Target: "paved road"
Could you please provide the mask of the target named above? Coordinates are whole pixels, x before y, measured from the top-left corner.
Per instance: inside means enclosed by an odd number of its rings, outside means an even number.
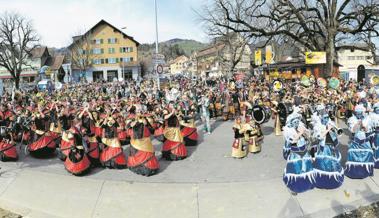
[[[263,126],[265,137],[262,153],[251,155],[244,159],[237,160],[230,157],[232,140],[232,122],[215,122],[213,135],[200,135],[200,145],[189,149],[190,157],[182,161],[172,162],[160,160],[161,170],[159,174],[151,177],[145,177],[139,176],[127,170],[96,169],[90,175],[83,177],[75,177],[68,174],[64,169],[63,163],[56,158],[39,160],[26,156],[21,156],[20,161],[15,163],[2,163],[2,173],[0,177],[0,206],[26,216],[31,217],[92,217],[196,217],[208,218],[215,217],[300,217],[304,216],[317,217],[329,217],[357,207],[379,200],[379,171],[375,172],[375,176],[364,180],[351,180],[346,178],[342,187],[335,190],[313,190],[293,197],[286,188],[282,181],[282,175],[285,163],[282,157],[282,150],[283,138],[273,135],[273,121]],[[341,153],[346,154],[348,138],[345,134],[341,140]],[[156,149],[160,151],[160,145],[156,142]]]

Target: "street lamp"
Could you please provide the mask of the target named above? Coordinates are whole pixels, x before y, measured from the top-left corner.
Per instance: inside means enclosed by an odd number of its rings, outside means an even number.
[[[159,75],[157,70],[158,62],[157,64],[158,50],[158,30],[157,13],[157,0],[154,0],[155,8],[155,20],[156,36],[156,44],[155,48],[156,46],[155,54],[156,58],[155,69],[157,77],[157,87],[159,91],[160,89],[160,82]]]

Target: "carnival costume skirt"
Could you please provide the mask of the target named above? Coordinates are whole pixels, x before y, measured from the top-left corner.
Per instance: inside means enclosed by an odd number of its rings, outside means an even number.
[[[359,140],[355,139],[349,144],[349,148],[347,154],[347,160],[345,168],[345,175],[353,179],[361,179],[365,178],[369,176],[373,176],[374,160],[374,153],[368,140]]]
[[[314,165],[314,173],[315,187],[323,189],[333,189],[337,188],[341,186],[344,180],[344,171],[340,163],[341,155],[339,151],[329,145],[326,145],[316,153]]]
[[[166,139],[163,145],[162,150],[162,157],[166,159],[167,160],[181,160],[186,158],[187,156],[187,150],[185,146],[182,142],[177,142]]]
[[[302,157],[299,153],[291,152],[288,157],[287,162],[286,169],[285,167],[284,173],[283,180],[286,186],[293,192],[297,193],[301,193],[309,190],[314,188],[314,184],[313,173],[314,173],[312,163],[312,157],[307,153]]]
[[[86,154],[82,154],[80,158],[75,158],[74,156],[80,154],[76,153],[76,154],[71,151],[70,151],[69,155],[66,159],[64,163],[65,169],[72,174],[76,176],[80,176],[85,174],[89,172],[90,171],[91,163]]]
[[[93,137],[88,137],[87,142],[88,149],[87,154],[89,159],[92,164],[92,165],[96,166],[100,164],[99,157],[100,159],[100,153],[99,144],[96,139],[96,136],[91,136]]]
[[[39,137],[36,141],[28,145],[28,150],[32,156],[37,157],[42,157],[42,158],[50,155],[54,153],[56,149],[56,144],[55,142],[56,138],[55,138],[48,133],[47,133],[40,136]]]
[[[283,149],[283,157],[286,161],[287,160],[291,150],[290,148],[290,144],[286,139],[285,141],[282,151]]]
[[[0,144],[0,161],[16,161],[18,158],[17,150],[15,146],[16,146],[16,144],[12,144],[1,141]]]
[[[184,139],[184,142],[186,146],[193,146],[197,145],[198,139],[198,135],[196,126],[195,128],[189,127],[184,126],[181,130],[182,135]]]
[[[127,164],[125,156],[121,147],[115,147],[105,146],[105,147],[101,153],[100,156],[100,161],[103,166],[106,167],[110,168],[123,169],[127,167]]]
[[[373,144],[374,160],[374,167],[377,169],[379,169],[379,132],[376,132],[373,140]]]
[[[159,163],[154,153],[152,152],[147,152],[135,149],[135,148],[131,146],[130,149],[130,153],[127,160],[127,164],[129,169],[135,173],[141,175],[145,176],[149,176],[153,175],[157,173],[159,169]]]
[[[183,138],[179,127],[170,127],[165,129],[164,133],[165,139],[164,143],[162,147],[162,157],[166,159],[167,160],[178,160],[185,159],[187,156],[187,150],[183,142]]]
[[[67,138],[67,133],[65,132],[64,131],[62,137],[58,151],[58,158],[63,161],[65,161],[70,151],[71,146],[73,143],[68,139]]]

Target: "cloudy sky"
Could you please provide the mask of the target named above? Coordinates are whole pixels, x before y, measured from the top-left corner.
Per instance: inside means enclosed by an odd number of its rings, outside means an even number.
[[[99,21],[103,19],[119,28],[126,27],[125,33],[132,36],[138,41],[142,43],[151,43],[155,41],[154,0],[0,0],[0,13],[7,11],[17,12],[32,20],[35,28],[42,39],[42,43],[51,47],[60,47],[67,46],[71,41],[71,36],[89,29]],[[194,39],[201,41],[207,40],[198,18],[194,10],[200,10],[206,0],[157,0],[158,4],[158,14],[159,36],[160,41],[168,40],[174,38]]]

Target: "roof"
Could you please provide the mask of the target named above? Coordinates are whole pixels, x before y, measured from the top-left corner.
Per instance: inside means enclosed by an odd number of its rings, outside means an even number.
[[[185,58],[188,59],[190,58],[186,57],[188,56],[182,55],[180,56],[179,56],[170,62],[170,64],[172,64],[176,63]]]
[[[43,47],[37,47],[33,49],[32,48],[31,54],[33,59],[41,58],[45,52],[46,50],[48,53],[47,48],[46,46],[41,46]]]
[[[213,54],[223,49],[226,45],[223,43],[218,43],[218,44],[208,47],[199,51],[198,52],[197,57],[200,57],[208,55]]]
[[[51,59],[48,64],[48,66],[50,66],[52,70],[59,70],[61,67],[64,61],[65,57],[64,55],[56,55],[58,56],[51,57]]]
[[[123,36],[136,43],[137,47],[138,46],[141,44],[132,37],[126,34],[119,29],[114,26],[108,22],[102,19],[101,21],[100,21],[90,29],[84,34],[80,36],[74,36],[73,39],[73,43],[68,47],[70,47],[77,41],[82,38],[83,38],[83,36],[87,35],[92,31],[101,25],[107,25],[111,27],[116,31],[122,34]]]

